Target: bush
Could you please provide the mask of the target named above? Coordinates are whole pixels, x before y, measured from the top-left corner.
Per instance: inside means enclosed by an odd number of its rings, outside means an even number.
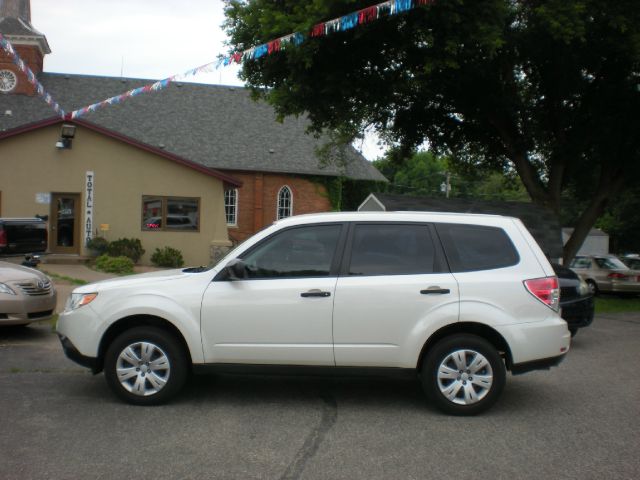
[[[94,237],[87,242],[86,247],[90,250],[97,253],[98,256],[105,254],[109,246],[109,242],[105,238],[101,237]]]
[[[156,247],[155,251],[151,257],[151,262],[155,265],[161,267],[174,268],[178,268],[184,266],[184,261],[181,252],[178,250],[168,246],[161,249]]]
[[[133,273],[133,269],[134,263],[130,258],[123,256],[114,257],[106,255],[102,255],[96,259],[95,267],[98,270],[109,273],[124,274]]]
[[[135,265],[145,252],[145,251],[142,247],[140,239],[135,239],[122,238],[108,244],[107,254],[112,257],[116,257],[125,256],[132,260]]]

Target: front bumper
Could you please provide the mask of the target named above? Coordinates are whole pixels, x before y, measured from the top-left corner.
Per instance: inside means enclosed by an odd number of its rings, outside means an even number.
[[[32,322],[51,319],[55,311],[57,300],[57,295],[54,289],[49,294],[40,296],[31,296],[25,295],[20,292],[15,295],[2,295],[0,302],[0,325],[14,325],[27,324]]]
[[[59,333],[58,335],[61,342],[64,353],[68,358],[82,366],[89,368],[95,375],[102,370],[102,366],[96,357],[89,357],[81,354],[69,339],[69,338]]]

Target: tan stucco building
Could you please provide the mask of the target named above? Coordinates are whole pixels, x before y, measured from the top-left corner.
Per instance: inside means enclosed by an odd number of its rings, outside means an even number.
[[[239,182],[214,170],[202,168],[134,144],[81,123],[77,124],[71,149],[56,148],[62,121],[33,126],[29,129],[4,138],[0,142],[0,213],[3,217],[40,216],[49,220],[50,235],[49,246],[50,253],[86,255],[86,236],[102,236],[109,240],[133,237],[140,239],[147,252],[141,262],[147,263],[155,248],[171,246],[180,250],[187,265],[209,264],[211,254],[216,248],[229,246],[223,199],[224,188],[240,186]],[[183,219],[185,223],[162,222],[162,218]]]

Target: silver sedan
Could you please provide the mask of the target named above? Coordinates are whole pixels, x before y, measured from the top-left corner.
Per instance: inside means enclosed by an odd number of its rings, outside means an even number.
[[[631,269],[618,258],[613,255],[587,255],[583,256],[578,256],[570,263],[570,268],[582,277],[587,283],[593,294],[601,292],[624,293],[640,293],[640,271]]]
[[[56,305],[56,292],[50,279],[40,271],[11,263],[0,261],[0,325],[24,325],[36,321],[49,319],[53,316]]]

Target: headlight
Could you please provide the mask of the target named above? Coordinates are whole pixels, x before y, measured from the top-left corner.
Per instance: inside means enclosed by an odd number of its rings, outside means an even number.
[[[3,293],[11,295],[16,295],[16,293],[7,285],[3,283],[0,283],[0,293]]]
[[[81,307],[90,303],[97,297],[97,293],[72,293],[68,298],[65,307],[65,312],[69,312]]]
[[[589,286],[585,280],[581,278],[580,279],[580,283],[578,289],[579,294],[582,296],[586,296],[590,294],[590,290]]]

